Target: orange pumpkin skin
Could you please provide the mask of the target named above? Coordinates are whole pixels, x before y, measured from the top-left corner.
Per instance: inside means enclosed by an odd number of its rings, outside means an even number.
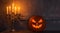
[[[29,26],[29,29],[32,31],[43,31],[44,30],[46,26],[45,21],[41,16],[33,16],[29,18],[29,24],[28,22]]]

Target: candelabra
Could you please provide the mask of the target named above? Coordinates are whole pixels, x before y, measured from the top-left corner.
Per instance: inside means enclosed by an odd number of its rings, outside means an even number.
[[[12,4],[6,7],[6,9],[7,17],[8,17],[10,21],[8,22],[11,22],[11,26],[10,27],[11,31],[15,31],[14,26],[14,19],[15,19],[19,18],[17,17],[20,16],[20,6],[17,5],[17,7],[15,3],[12,3]]]

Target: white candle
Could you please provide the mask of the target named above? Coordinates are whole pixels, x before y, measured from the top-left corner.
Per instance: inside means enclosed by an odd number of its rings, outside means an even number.
[[[9,6],[8,11],[9,14],[11,14],[11,6]]]
[[[18,11],[17,11],[19,15],[20,13],[20,7],[18,7]]]
[[[6,7],[7,11],[7,15],[8,13],[8,7]]]
[[[16,10],[14,12],[16,16],[17,7],[16,9],[16,5],[14,10]]]

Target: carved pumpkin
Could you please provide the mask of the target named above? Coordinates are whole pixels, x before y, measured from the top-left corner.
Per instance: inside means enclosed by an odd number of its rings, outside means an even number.
[[[45,28],[45,20],[40,16],[31,16],[33,17],[29,18],[29,28],[34,31],[43,31]]]

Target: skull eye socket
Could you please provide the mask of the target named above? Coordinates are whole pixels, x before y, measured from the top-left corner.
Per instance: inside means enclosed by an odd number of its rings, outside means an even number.
[[[41,19],[37,22],[42,23],[44,21]]]
[[[36,22],[33,18],[32,21],[33,23],[37,23]]]

